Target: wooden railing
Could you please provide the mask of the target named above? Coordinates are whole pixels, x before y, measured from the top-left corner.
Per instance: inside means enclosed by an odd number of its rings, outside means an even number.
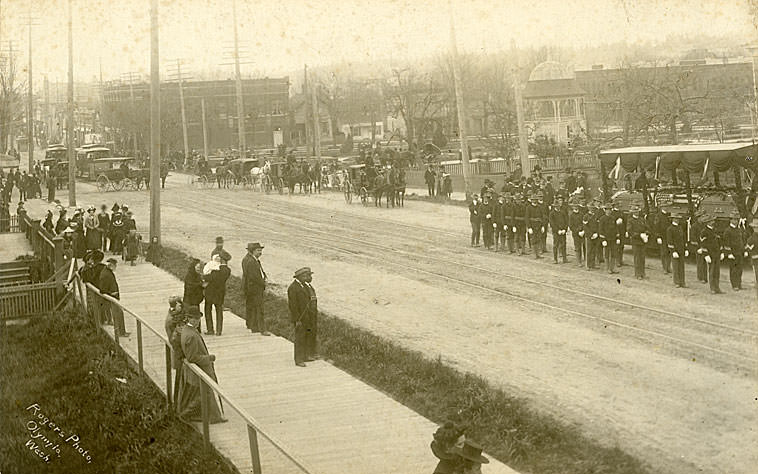
[[[55,273],[56,269],[60,268],[65,264],[63,256],[63,238],[51,235],[41,227],[40,220],[36,219],[32,219],[23,214],[21,226],[34,251],[35,256],[40,259],[41,269],[40,267],[41,278],[46,279]]]
[[[144,376],[143,329],[147,329],[163,342],[165,353],[166,399],[169,409],[177,402],[173,400],[172,377],[172,357],[173,349],[167,337],[153,327],[140,316],[122,305],[120,301],[110,296],[102,294],[96,287],[89,283],[83,284],[78,274],[74,271],[71,275],[72,284],[70,290],[81,304],[85,313],[91,317],[97,330],[104,331],[101,322],[105,320],[105,311],[110,311],[113,307],[134,318],[136,325],[137,349],[137,362],[140,375]],[[183,360],[183,370],[189,370],[196,374],[201,381],[201,401],[202,433],[205,449],[211,450],[209,408],[212,394],[216,394],[226,402],[225,406],[229,406],[237,412],[246,424],[253,471],[256,474],[262,474],[258,441],[258,434],[262,435],[269,442],[304,473],[313,473],[314,471],[310,469],[282,443],[261,426],[247,411],[198,366]],[[123,350],[118,332],[114,330],[113,340]]]
[[[59,295],[61,287],[60,282],[51,282],[0,287],[0,317],[3,321],[31,317],[51,313],[56,307],[59,301]]]
[[[19,222],[20,220],[18,215],[10,215],[8,218],[0,217],[0,233],[17,233],[22,232],[19,226]]]

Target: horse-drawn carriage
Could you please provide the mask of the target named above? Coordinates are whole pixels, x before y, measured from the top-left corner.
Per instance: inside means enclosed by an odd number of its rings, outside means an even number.
[[[201,188],[212,188],[215,184],[220,188],[232,188],[237,185],[237,180],[235,175],[230,166],[230,161],[227,157],[219,156],[210,156],[207,160],[198,162],[196,165],[195,173],[196,177],[193,181],[194,185]]]
[[[398,167],[384,168],[377,168],[363,164],[348,165],[343,185],[343,194],[347,203],[351,203],[353,195],[359,195],[362,205],[367,206],[372,197],[375,205],[380,208],[382,197],[386,198],[386,207],[404,206],[404,198],[406,185],[404,169]]]
[[[256,187],[262,184],[263,171],[259,165],[259,160],[256,158],[239,158],[230,161],[227,170],[232,173],[235,184],[245,187]]]
[[[273,189],[282,195],[287,186],[286,179],[288,166],[286,162],[275,162],[273,163],[266,163],[262,169],[263,173],[261,179],[262,188],[266,193],[270,193]]]
[[[149,178],[149,169],[133,169],[128,166],[128,162],[134,159],[130,158],[118,157],[120,158],[105,158],[93,161],[91,166],[92,172],[91,176],[95,176],[95,170],[97,173],[96,184],[99,192],[105,192],[109,188],[119,192],[124,189],[131,190],[139,190],[147,186]]]

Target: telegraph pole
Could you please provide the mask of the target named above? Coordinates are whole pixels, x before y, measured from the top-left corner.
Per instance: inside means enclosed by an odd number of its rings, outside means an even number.
[[[132,145],[134,154],[136,159],[137,149],[137,125],[136,108],[133,85],[133,82],[135,74],[132,72],[128,73],[129,81],[129,89],[131,106],[132,118]]]
[[[28,108],[27,131],[28,168],[28,170],[31,174],[34,165],[33,161],[34,141],[34,118],[33,97],[32,64],[32,23],[31,10],[30,12],[28,26],[29,30],[28,34],[29,46],[28,71]]]
[[[207,132],[206,117],[205,98],[201,98],[202,123],[203,131],[203,145],[204,157],[207,159],[209,152]]]
[[[317,160],[321,159],[320,129],[319,109],[316,86],[316,82],[311,77],[311,102],[313,122],[314,138],[314,150]]]
[[[68,190],[69,206],[72,207],[76,206],[76,184],[75,180],[76,176],[76,161],[74,151],[74,107],[73,62],[73,45],[72,22],[72,0],[68,0],[68,78],[67,101],[67,116],[66,133],[68,141],[67,145],[68,165]]]
[[[522,171],[522,176],[529,177],[531,168],[529,158],[527,137],[524,119],[524,115],[522,99],[522,93],[520,81],[520,57],[515,45],[515,41],[511,40],[511,49],[514,56],[515,68],[513,73],[514,79],[514,95],[516,104],[517,122],[519,141],[519,152]]]
[[[312,102],[308,96],[310,93],[308,77],[307,64],[304,67],[304,81],[303,85],[304,105],[304,123],[306,146],[308,154],[315,153],[315,141],[312,147],[311,142],[312,132],[308,122],[309,117],[312,116]]]
[[[150,115],[150,221],[150,229],[149,234],[151,243],[154,237],[160,242],[160,171],[161,159],[160,130],[161,126],[160,117],[159,38],[158,13],[159,0],[151,0],[150,16],[151,34]]]
[[[469,154],[468,150],[466,126],[465,110],[458,59],[458,55],[453,16],[452,3],[448,0],[450,15],[450,34],[451,50],[454,80],[456,99],[458,122],[460,145],[462,158],[465,196],[467,200],[471,193],[470,186]]]
[[[245,151],[246,149],[245,124],[244,106],[243,99],[239,55],[239,53],[237,19],[236,6],[236,0],[233,0],[234,41],[234,56],[235,64],[236,86],[237,105],[238,125],[238,137],[240,152],[240,158],[246,157]]]
[[[49,81],[46,73],[44,76],[44,112],[45,130],[45,134],[49,144],[52,138],[52,127],[50,115],[50,108],[49,85]]]
[[[758,84],[757,80],[758,74],[757,68],[758,58],[758,45],[751,45],[746,48],[751,52],[753,81],[753,107],[751,112],[752,130],[752,143],[756,144],[756,127],[758,127]]]
[[[189,158],[188,136],[185,103],[183,91],[183,78],[181,68],[181,60],[177,58],[176,63],[177,68],[175,76],[178,81],[182,126],[183,137],[184,155],[184,165],[186,168]]]

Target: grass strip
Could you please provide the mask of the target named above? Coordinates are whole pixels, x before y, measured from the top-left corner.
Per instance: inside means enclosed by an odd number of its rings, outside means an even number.
[[[217,455],[204,454],[201,435],[166,410],[164,397],[150,381],[131,370],[126,358],[105,335],[97,333],[89,322],[76,312],[70,311],[47,317],[33,318],[25,325],[3,327],[0,351],[2,366],[0,383],[0,473],[66,473],[229,474],[233,472]]]
[[[419,352],[406,349],[396,343],[322,312],[319,321],[319,351],[322,356],[353,376],[378,389],[432,421],[440,423],[452,418],[465,421],[468,435],[479,441],[492,456],[521,472],[566,474],[607,473],[631,474],[647,472],[644,462],[617,448],[605,447],[581,434],[578,430],[530,408],[528,401],[507,394],[491,385],[480,377],[448,367],[440,360],[431,360]],[[292,334],[286,297],[278,295],[285,293],[286,288],[276,286],[265,294],[265,319],[270,332],[291,340]],[[186,272],[190,256],[175,248],[164,248],[163,268],[182,280]],[[225,305],[238,315],[245,315],[240,277],[233,276],[228,280]],[[430,465],[435,462],[430,450]]]

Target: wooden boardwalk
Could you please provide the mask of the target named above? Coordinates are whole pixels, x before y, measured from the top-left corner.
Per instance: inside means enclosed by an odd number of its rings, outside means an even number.
[[[316,361],[303,368],[294,365],[292,344],[284,338],[254,335],[247,331],[243,320],[231,312],[225,312],[223,336],[204,336],[209,351],[217,356],[216,367],[220,385],[266,430],[286,445],[288,451],[304,461],[314,474],[432,473],[436,461],[429,448],[436,425],[393,399],[324,361]],[[122,303],[162,333],[170,295],[182,295],[182,281],[151,265],[142,263],[136,266],[119,265],[116,274],[120,286]],[[213,445],[243,473],[252,472],[246,424],[230,409],[226,409],[227,423],[211,425],[210,432]],[[165,393],[165,350],[162,342],[147,329],[143,328],[144,363],[146,372]],[[259,436],[263,473],[295,473],[300,471],[264,438]],[[137,360],[137,341],[135,320],[126,314],[126,326],[131,335],[128,339],[121,338],[122,346]],[[515,473],[510,468],[491,459],[491,463],[482,467],[485,473]],[[113,326],[105,326],[112,333]]]

